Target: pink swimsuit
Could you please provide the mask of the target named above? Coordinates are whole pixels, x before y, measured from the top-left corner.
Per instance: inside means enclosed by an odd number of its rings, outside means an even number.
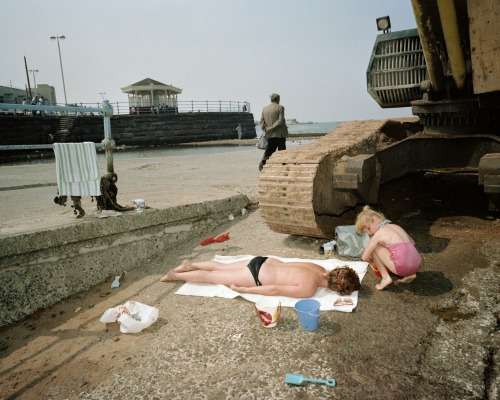
[[[403,242],[405,243],[387,244],[383,245],[390,251],[390,257],[394,264],[396,269],[397,275],[402,276],[407,276],[415,274],[419,270],[421,263],[421,258],[413,243],[411,242]]]

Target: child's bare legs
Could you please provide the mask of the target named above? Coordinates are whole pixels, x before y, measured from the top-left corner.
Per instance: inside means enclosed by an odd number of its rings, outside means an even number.
[[[378,290],[382,290],[393,282],[393,281],[388,271],[395,273],[395,268],[394,264],[390,258],[390,251],[381,245],[378,245],[372,254],[372,259],[377,267],[382,277],[380,283],[374,286]]]
[[[416,277],[416,274],[412,274],[414,275],[410,275],[397,280],[398,283],[409,283],[413,281]]]

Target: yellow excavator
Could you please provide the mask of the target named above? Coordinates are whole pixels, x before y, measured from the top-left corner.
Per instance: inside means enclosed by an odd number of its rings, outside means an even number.
[[[490,211],[499,211],[500,202],[500,0],[411,0],[417,28],[391,33],[389,17],[377,18],[377,26],[382,33],[377,36],[367,71],[367,91],[382,108],[412,107],[413,119],[354,121],[341,124],[332,132],[308,145],[275,153],[267,162],[259,179],[259,208],[266,224],[275,232],[321,238],[333,238],[337,217],[361,204],[376,204],[380,185],[411,173],[434,171],[446,173],[465,172],[476,172],[488,198]]]

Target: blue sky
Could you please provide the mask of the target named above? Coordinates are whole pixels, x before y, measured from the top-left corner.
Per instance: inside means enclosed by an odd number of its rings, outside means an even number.
[[[38,69],[36,81],[55,86],[58,102],[63,103],[64,97],[57,45],[49,36],[64,35],[66,39],[60,42],[68,102],[94,103],[101,100],[101,91],[112,102],[127,102],[121,88],[148,77],[184,89],[178,100],[229,100],[250,102],[255,119],[259,118],[262,107],[266,105],[272,92],[279,93],[288,118],[316,122],[411,116],[411,108],[383,110],[379,107],[366,91],[366,70],[377,33],[375,18],[390,14],[393,31],[415,28],[410,0],[143,0],[139,1],[121,0],[45,0],[2,1],[2,23],[0,27],[0,85],[24,88],[26,80],[23,56],[27,57],[28,69]]]

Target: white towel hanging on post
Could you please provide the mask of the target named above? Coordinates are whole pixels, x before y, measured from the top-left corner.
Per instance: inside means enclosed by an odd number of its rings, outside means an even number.
[[[54,148],[56,163],[56,169],[58,188],[60,196],[97,196],[101,195],[100,184],[100,176],[97,163],[97,159],[95,143],[91,142],[84,142],[82,143],[54,143]]]

